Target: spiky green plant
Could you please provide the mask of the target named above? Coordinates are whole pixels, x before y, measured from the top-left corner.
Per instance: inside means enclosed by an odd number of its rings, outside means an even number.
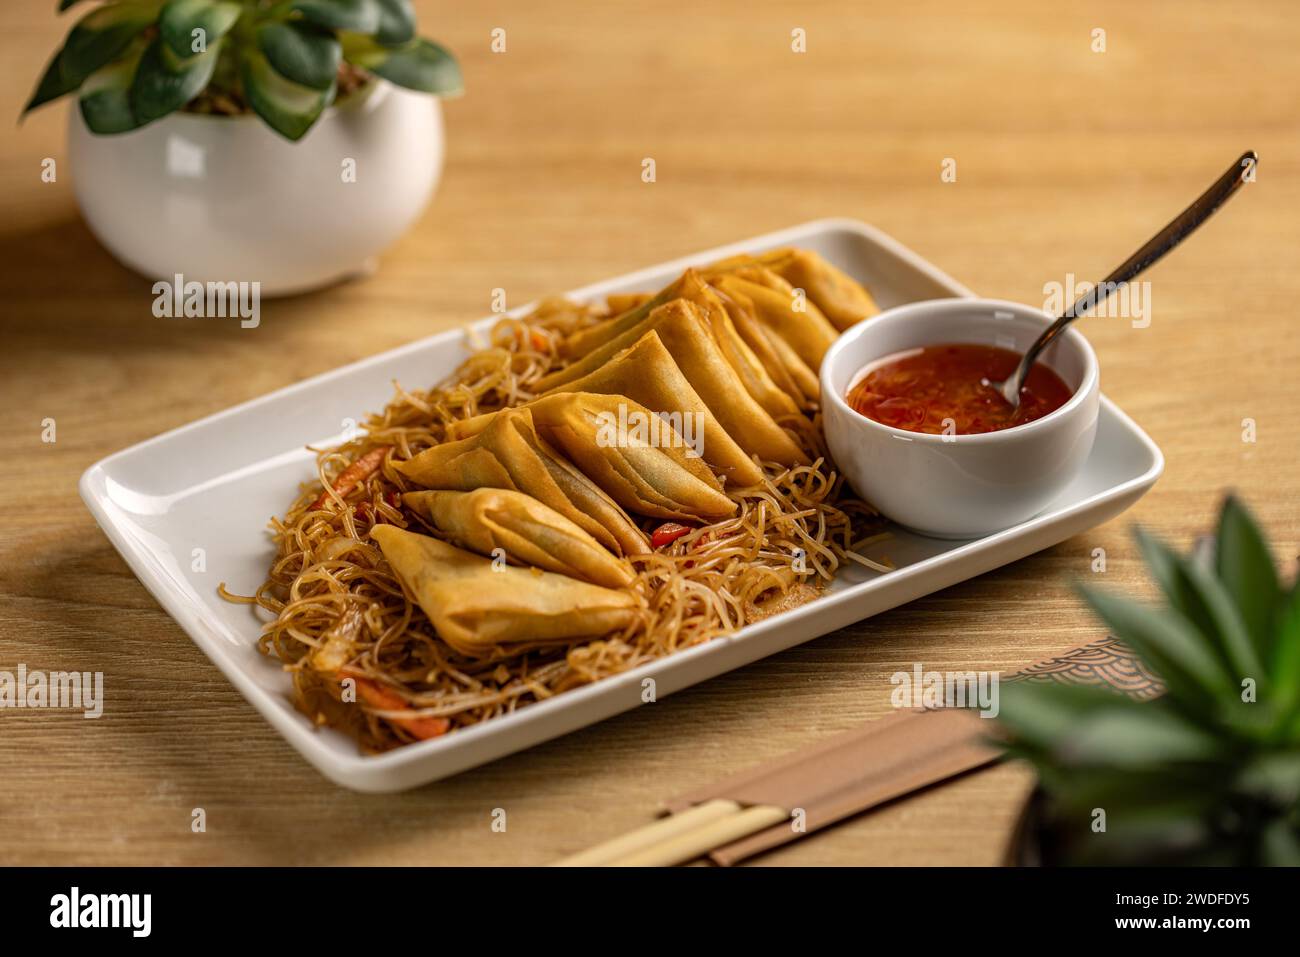
[[[1163,608],[1152,607],[1092,589],[1081,590],[1096,613],[1161,679],[1168,690],[1154,701],[1140,702],[1103,688],[1029,682],[1002,685],[1000,717],[1010,754],[1027,759],[1037,769],[1047,811],[1041,835],[1062,863],[1300,865],[1300,587],[1280,583],[1265,540],[1246,509],[1230,496],[1222,507],[1214,547],[1182,556],[1140,530],[1136,536],[1145,560],[1166,601]]]
[[[78,93],[81,112],[89,129],[99,134],[125,133],[179,110],[206,95],[228,112],[251,108],[273,129],[292,141],[301,138],[338,94],[341,69],[378,75],[402,87],[447,96],[461,91],[461,74],[455,58],[439,45],[416,35],[415,14],[408,0],[112,0],[83,15],[47,67],[23,113],[70,93]],[[60,0],[60,12],[81,0]]]

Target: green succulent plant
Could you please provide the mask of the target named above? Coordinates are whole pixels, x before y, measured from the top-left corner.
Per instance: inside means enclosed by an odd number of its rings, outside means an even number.
[[[1084,597],[1117,638],[1125,642],[1162,681],[1167,691],[1154,701],[1139,702],[1106,688],[1017,681],[1001,686],[1000,717],[1009,753],[1028,760],[1037,770],[1047,812],[1040,833],[1049,855],[1063,863],[1300,865],[1300,587],[1281,584],[1260,529],[1240,502],[1229,496],[1223,505],[1213,546],[1182,556],[1139,529],[1136,536],[1146,563],[1165,598],[1164,607],[1152,607],[1092,589],[1082,589]]]
[[[88,128],[98,134],[120,133],[138,128],[208,96],[223,107],[218,112],[254,111],[272,128],[290,140],[300,139],[338,94],[341,71],[350,71],[349,76],[373,74],[410,89],[446,96],[462,91],[460,69],[452,54],[437,44],[417,36],[414,10],[407,0],[111,0],[82,15],[48,65],[23,113],[74,92]],[[81,0],[60,0],[60,12],[78,4]]]

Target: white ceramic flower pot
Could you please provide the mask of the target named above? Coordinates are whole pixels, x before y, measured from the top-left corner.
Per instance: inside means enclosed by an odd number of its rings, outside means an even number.
[[[272,131],[256,116],[226,117],[177,113],[130,133],[100,137],[89,132],[75,106],[70,111],[69,158],[77,199],[91,231],[123,263],[153,280],[171,280],[179,272],[187,281],[260,282],[262,296],[302,292],[372,269],[376,255],[402,234],[422,212],[439,180],[445,147],[438,98],[377,81],[348,99],[329,108],[300,142],[290,142]]]

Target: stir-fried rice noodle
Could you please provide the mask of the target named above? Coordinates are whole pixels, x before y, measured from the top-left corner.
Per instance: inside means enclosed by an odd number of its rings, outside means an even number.
[[[828,463],[815,410],[783,421],[814,463],[790,468],[767,463],[762,486],[727,491],[740,507],[734,517],[697,529],[652,553],[632,558],[640,611],[635,623],[620,633],[568,646],[517,646],[480,658],[465,658],[440,639],[423,611],[410,598],[367,533],[375,523],[388,523],[432,534],[433,530],[400,505],[400,493],[414,488],[393,466],[444,440],[447,423],[519,404],[533,397],[529,383],[565,365],[554,347],[566,335],[605,317],[600,308],[547,299],[527,319],[506,319],[449,380],[427,391],[398,390],[388,406],[365,423],[363,434],[339,447],[318,452],[319,481],[303,488],[285,517],[270,523],[278,554],[264,582],[250,598],[223,592],[229,599],[254,603],[271,615],[259,642],[260,650],[279,659],[293,676],[297,705],[317,723],[347,729],[368,749],[381,750],[412,741],[411,718],[446,718],[451,729],[474,724],[732,631],[773,612],[810,599],[848,560],[886,570],[857,550],[881,536],[876,512],[854,496]],[[381,703],[344,700],[347,676],[382,687],[387,695]],[[345,469],[369,455],[378,468],[358,483],[343,482]],[[645,520],[647,534],[661,522]]]

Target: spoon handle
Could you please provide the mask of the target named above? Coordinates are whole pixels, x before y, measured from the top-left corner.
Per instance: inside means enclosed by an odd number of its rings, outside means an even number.
[[[1121,284],[1127,283],[1164,256],[1204,222],[1251,177],[1258,160],[1255,150],[1248,150],[1200,196],[1100,283],[1085,293],[1058,318],[1036,341],[1025,354],[1012,377],[1016,385],[1016,394],[1038,355],[1080,315],[1103,301]]]

